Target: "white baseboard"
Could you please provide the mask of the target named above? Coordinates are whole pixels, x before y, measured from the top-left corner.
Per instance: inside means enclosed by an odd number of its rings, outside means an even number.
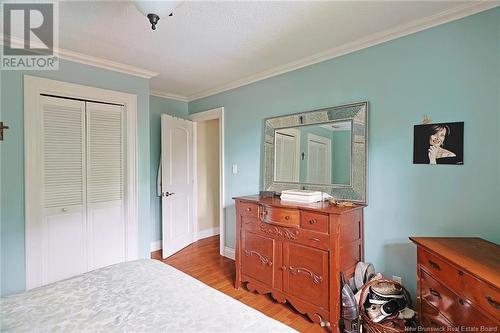
[[[202,237],[197,239],[202,239],[208,237],[219,234],[214,230],[217,230],[217,232],[219,228],[212,228],[214,229],[210,229],[203,231],[196,236],[200,237]],[[233,260],[235,260],[235,249],[228,247],[224,247],[223,254],[223,256]],[[157,240],[159,241],[152,241],[150,244],[150,251],[152,252],[157,251],[162,249],[162,244],[161,240]]]
[[[217,228],[213,228],[200,231],[195,235],[195,241],[209,237],[214,236],[219,234],[219,227],[215,227]],[[156,241],[151,241],[150,246],[150,252],[154,252],[162,249],[162,243],[161,239]],[[233,252],[234,254],[234,249]]]
[[[229,247],[225,247],[223,252],[223,256],[229,258],[233,260],[235,260],[235,249]]]
[[[156,240],[158,241],[152,241],[150,244],[150,252],[154,252],[162,249],[162,241],[160,240]]]
[[[219,226],[215,228],[212,228],[204,230],[198,231],[196,236],[196,240],[198,240],[213,236],[220,234]]]

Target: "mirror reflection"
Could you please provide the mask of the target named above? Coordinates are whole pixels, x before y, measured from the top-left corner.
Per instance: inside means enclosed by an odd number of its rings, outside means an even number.
[[[351,163],[352,121],[340,121],[309,125],[275,129],[274,136],[274,181],[292,183],[349,185],[351,181]]]

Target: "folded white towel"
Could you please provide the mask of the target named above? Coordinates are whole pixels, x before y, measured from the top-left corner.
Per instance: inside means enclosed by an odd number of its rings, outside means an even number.
[[[322,192],[318,191],[308,190],[284,190],[283,189],[282,194],[298,196],[304,197],[313,196],[321,196]]]
[[[281,195],[281,200],[286,201],[294,202],[307,203],[319,202],[322,201],[322,196],[316,196],[306,197]]]

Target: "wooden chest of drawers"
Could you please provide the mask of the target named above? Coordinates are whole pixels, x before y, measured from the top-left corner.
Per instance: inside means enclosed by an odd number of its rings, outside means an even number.
[[[422,326],[438,328],[445,327],[461,327],[470,331],[487,331],[491,329],[496,332],[500,323],[500,246],[478,238],[448,238],[412,237],[411,240],[417,244],[418,309]]]
[[[340,271],[348,277],[353,276],[356,263],[363,259],[363,206],[338,208],[327,203],[301,204],[283,202],[277,198],[262,198],[253,196],[236,198],[237,230],[236,263],[236,278],[235,287],[240,288],[245,281],[249,290],[261,293],[271,293],[274,299],[281,302],[289,301],[299,312],[306,314],[313,321],[318,323],[322,320],[330,322],[333,332],[337,331],[340,317]]]

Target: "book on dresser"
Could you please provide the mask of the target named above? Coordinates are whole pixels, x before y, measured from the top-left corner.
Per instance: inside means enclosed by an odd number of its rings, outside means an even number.
[[[424,327],[439,329],[446,331],[459,330],[457,331],[497,332],[500,324],[500,246],[479,238],[420,237],[409,237],[417,246],[417,294],[419,318]]]
[[[245,282],[248,289],[263,294],[270,293],[275,300],[282,303],[287,301],[300,312],[307,315],[314,323],[329,322],[332,332],[338,332],[340,316],[340,273],[343,272],[347,278],[353,276],[356,264],[364,259],[363,228],[363,205],[357,205],[353,207],[337,207],[327,202],[303,203],[283,201],[276,197],[266,198],[255,196],[235,198],[237,239],[235,260],[236,264],[236,275],[235,288],[240,288]]]

